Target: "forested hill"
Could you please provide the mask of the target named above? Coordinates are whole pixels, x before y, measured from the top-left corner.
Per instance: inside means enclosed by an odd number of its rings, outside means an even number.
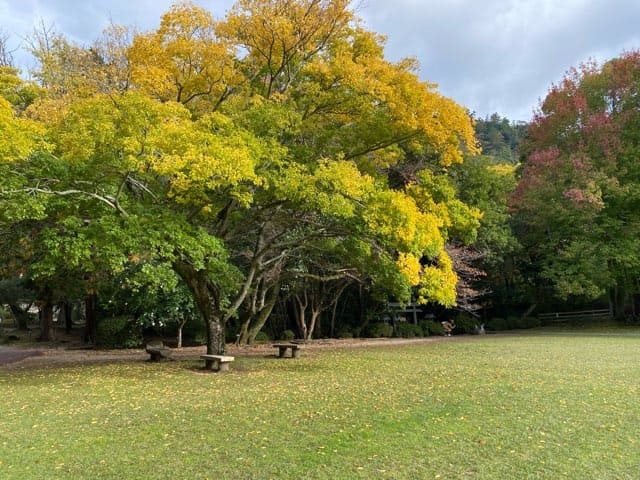
[[[516,122],[500,116],[497,112],[483,119],[477,119],[475,127],[476,135],[482,149],[482,154],[493,157],[499,163],[507,163],[514,164],[519,162],[519,143],[526,133],[527,127],[527,122]]]

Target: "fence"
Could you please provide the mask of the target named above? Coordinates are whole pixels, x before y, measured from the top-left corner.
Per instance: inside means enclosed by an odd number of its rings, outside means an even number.
[[[540,314],[536,315],[543,324],[548,323],[552,323],[569,322],[575,320],[609,320],[614,318],[610,309],[595,309],[589,310],[567,312],[556,312]]]

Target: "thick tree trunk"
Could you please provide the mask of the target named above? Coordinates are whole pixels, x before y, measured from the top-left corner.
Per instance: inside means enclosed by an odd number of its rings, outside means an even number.
[[[177,260],[173,264],[176,272],[185,282],[191,292],[196,305],[202,316],[206,325],[207,339],[207,354],[216,355],[224,354],[225,350],[225,320],[219,305],[220,304],[217,293],[214,289],[207,277],[206,272],[197,270],[191,265],[183,261]]]
[[[38,339],[40,341],[51,341],[53,338],[53,308],[54,306],[51,297],[50,293],[46,293],[41,301],[40,310],[41,333]]]
[[[15,319],[18,330],[25,331],[28,329],[28,325],[29,315],[28,311],[31,306],[30,304],[26,309],[21,309],[19,305],[13,304],[9,304],[9,308],[11,312]]]
[[[216,317],[205,320],[207,324],[207,354],[221,355],[225,353],[225,325],[219,317]]]
[[[86,320],[83,341],[86,343],[95,343],[97,339],[97,294],[91,290],[85,299],[85,314]]]

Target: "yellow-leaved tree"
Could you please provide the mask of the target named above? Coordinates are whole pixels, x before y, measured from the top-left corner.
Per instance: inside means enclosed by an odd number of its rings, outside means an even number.
[[[176,3],[162,18],[158,30],[135,34],[128,48],[111,48],[119,79],[108,92],[80,88],[74,98],[72,84],[65,102],[47,101],[31,108],[30,115],[44,125],[55,150],[43,164],[58,177],[42,185],[47,173],[13,156],[23,190],[59,200],[44,204],[49,219],[82,218],[59,228],[57,239],[82,237],[107,251],[125,252],[125,258],[169,264],[188,286],[207,325],[209,353],[222,353],[225,343],[225,325],[234,315],[242,318],[242,339],[249,342],[268,316],[279,294],[295,297],[300,333],[310,339],[320,311],[336,305],[333,299],[351,282],[362,282],[405,302],[416,288],[420,300],[454,305],[456,277],[444,248],[455,229],[471,235],[478,215],[450,198],[438,198],[436,184],[429,175],[415,175],[410,182],[395,184],[390,177],[392,167],[414,156],[429,160],[424,165],[441,168],[461,160],[463,150],[475,151],[472,123],[464,108],[439,94],[434,85],[418,80],[414,59],[390,62],[384,58],[384,38],[364,29],[345,0],[239,0],[223,19],[216,20],[211,13],[190,3]],[[93,256],[96,247],[81,251]]]

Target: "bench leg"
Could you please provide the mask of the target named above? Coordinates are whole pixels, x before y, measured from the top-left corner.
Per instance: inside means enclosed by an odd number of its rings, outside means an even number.
[[[279,358],[283,358],[285,355],[287,348],[288,347],[279,347]]]
[[[218,367],[217,371],[221,372],[224,371],[229,371],[229,363],[227,362],[223,362],[225,363],[219,363],[219,367]]]
[[[295,348],[292,348],[292,358],[298,358],[299,356],[299,349]]]

